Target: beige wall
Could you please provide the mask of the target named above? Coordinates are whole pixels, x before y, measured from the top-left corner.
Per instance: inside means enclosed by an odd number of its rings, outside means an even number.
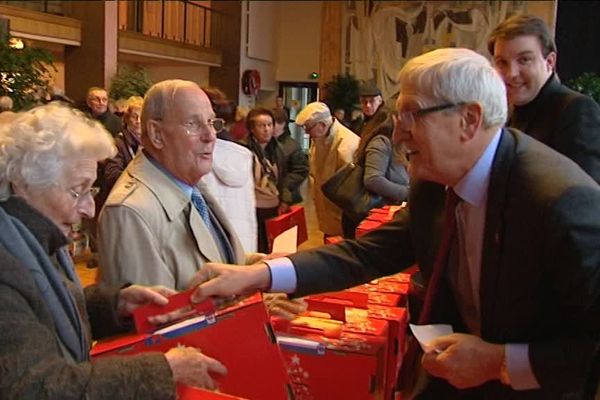
[[[312,72],[319,72],[319,59],[321,36],[321,21],[322,1],[295,1],[293,2],[282,2],[280,6],[280,14],[278,24],[278,31],[276,81],[311,81],[308,76]]]
[[[209,67],[199,66],[165,66],[147,65],[145,68],[152,82],[157,82],[168,79],[181,79],[193,81],[202,86],[208,86],[209,82]]]

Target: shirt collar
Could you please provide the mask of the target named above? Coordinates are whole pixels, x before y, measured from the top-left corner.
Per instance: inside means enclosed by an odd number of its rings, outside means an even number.
[[[155,159],[147,152],[143,151],[146,156],[151,163],[162,172],[173,182],[186,194],[188,198],[191,198],[193,187],[182,181],[178,179],[169,172],[159,161]]]
[[[493,160],[498,146],[501,135],[501,128],[494,136],[479,159],[475,164],[459,182],[454,187],[455,192],[465,201],[474,206],[481,207],[484,203],[487,197],[487,191],[489,184]]]

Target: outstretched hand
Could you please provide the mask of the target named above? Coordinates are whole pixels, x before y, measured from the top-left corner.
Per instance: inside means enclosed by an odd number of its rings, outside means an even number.
[[[270,287],[270,275],[269,268],[266,264],[262,263],[246,266],[231,265],[218,263],[206,263],[196,274],[192,279],[189,285],[190,288],[197,287],[191,297],[192,303],[199,303],[209,297],[222,297],[229,298],[232,296],[244,296],[258,290],[265,291]]]

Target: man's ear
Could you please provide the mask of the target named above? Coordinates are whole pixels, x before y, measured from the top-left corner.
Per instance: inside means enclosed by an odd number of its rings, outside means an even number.
[[[550,52],[546,58],[546,67],[548,68],[549,72],[551,72],[555,71],[557,59],[557,56],[556,52]]]
[[[480,103],[476,102],[472,102],[464,105],[460,113],[460,126],[462,130],[461,138],[466,141],[472,139],[475,135],[482,125],[483,121],[483,109]]]
[[[160,121],[150,119],[147,122],[147,131],[146,135],[148,140],[153,147],[157,149],[161,149],[164,147],[162,126]]]

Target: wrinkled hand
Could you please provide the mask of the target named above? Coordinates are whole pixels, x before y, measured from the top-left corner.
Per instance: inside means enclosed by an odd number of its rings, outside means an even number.
[[[198,286],[190,298],[193,303],[198,303],[212,296],[219,296],[229,298],[232,296],[244,296],[252,293],[258,290],[266,290],[270,285],[270,274],[268,266],[262,263],[246,266],[231,265],[216,263],[207,263],[200,269],[192,279],[189,285],[190,288]]]
[[[226,367],[218,361],[203,354],[197,349],[193,347],[177,347],[169,350],[165,355],[173,374],[174,381],[188,385],[205,388],[212,390],[216,389],[216,385],[211,375],[212,374],[226,375],[227,371]]]
[[[504,358],[504,345],[489,343],[474,335],[460,334],[456,333],[435,339],[426,346],[432,350],[424,354],[422,360],[423,367],[432,375],[446,380],[455,387],[462,389],[478,386],[490,380],[499,379],[501,365]]]
[[[263,293],[263,300],[267,309],[271,315],[282,317],[289,320],[294,319],[299,314],[305,311],[308,306],[306,302],[300,299],[289,300],[286,293]]]
[[[174,290],[161,286],[148,287],[137,285],[132,285],[120,290],[118,295],[117,310],[118,317],[129,317],[135,309],[143,305],[153,303],[159,305],[164,305],[168,304],[168,297],[178,293]]]

